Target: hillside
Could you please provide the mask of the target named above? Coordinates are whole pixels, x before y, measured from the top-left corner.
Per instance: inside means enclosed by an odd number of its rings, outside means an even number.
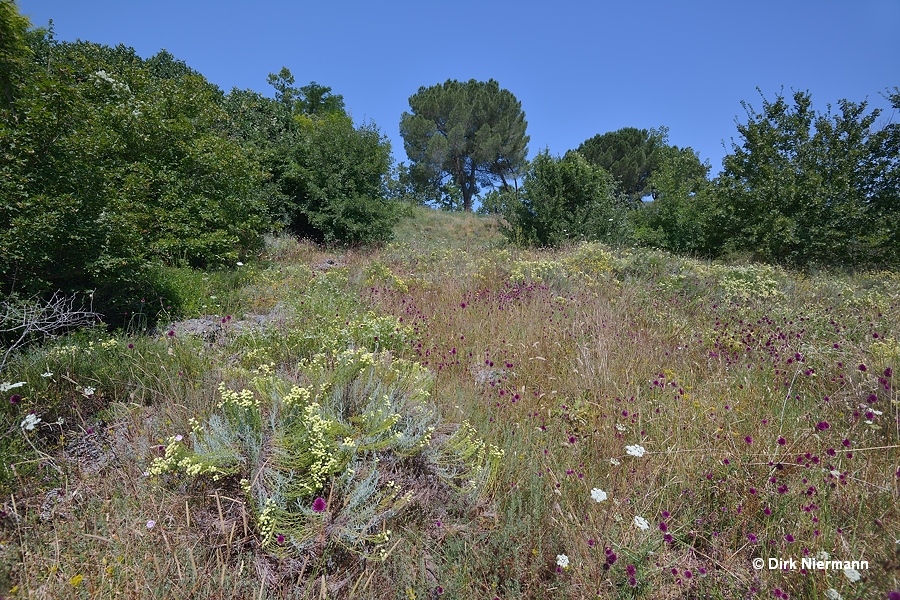
[[[900,274],[802,275],[771,266],[704,262],[657,251],[587,243],[556,250],[520,250],[505,245],[492,218],[419,209],[395,228],[395,241],[375,250],[331,250],[287,238],[269,238],[256,260],[222,271],[172,270],[191,313],[152,335],[86,329],[17,353],[3,374],[0,546],[0,596],[15,598],[738,598],[882,598],[900,586],[896,564],[900,467],[900,400],[894,371],[900,363]],[[755,568],[753,560],[817,558],[829,568]]]

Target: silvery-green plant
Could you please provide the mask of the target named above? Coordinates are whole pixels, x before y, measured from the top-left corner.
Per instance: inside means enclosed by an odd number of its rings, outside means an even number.
[[[416,479],[404,461],[415,461],[418,471],[425,470],[460,495],[477,495],[495,476],[502,452],[481,440],[468,422],[459,427],[442,425],[428,397],[432,382],[430,373],[417,363],[362,349],[318,353],[298,366],[302,376],[293,381],[275,372],[273,365],[263,365],[255,370],[248,389],[234,390],[220,384],[220,403],[203,422],[193,421],[190,447],[179,435],[170,439],[163,457],[157,458],[147,472],[153,476],[176,473],[193,477],[206,476],[218,481],[227,476],[238,477],[256,518],[257,529],[264,547],[278,554],[317,551],[334,546],[376,558],[383,552],[390,535],[386,522],[401,512],[416,494]]]

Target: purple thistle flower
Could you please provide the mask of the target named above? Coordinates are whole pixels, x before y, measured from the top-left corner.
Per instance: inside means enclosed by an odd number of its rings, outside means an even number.
[[[893,372],[891,367],[887,367],[884,371],[884,377],[888,378],[892,378]],[[900,592],[891,592],[894,593],[900,594]]]
[[[790,543],[794,542],[794,537],[790,534],[786,534],[784,537],[785,540]]]
[[[315,512],[320,513],[325,511],[327,506],[325,499],[321,497],[317,497],[314,501],[312,505],[312,510]]]
[[[745,437],[744,440],[748,445],[752,444],[753,440],[751,436],[750,437],[749,435]]]
[[[16,405],[14,404],[19,404],[22,398],[22,396],[18,394],[15,394],[11,395],[9,400],[11,404]]]
[[[279,534],[276,539],[278,544],[281,545],[283,545],[285,541],[285,538],[283,534]]]
[[[862,372],[866,372],[867,370],[867,368],[865,364],[861,364],[858,366],[858,370]]]
[[[827,421],[820,421],[816,426],[818,430],[823,431],[829,429],[830,425]]]

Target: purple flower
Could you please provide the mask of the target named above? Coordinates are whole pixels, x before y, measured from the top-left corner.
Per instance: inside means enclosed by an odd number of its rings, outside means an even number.
[[[751,444],[752,444],[753,440],[751,436],[749,436],[749,435],[745,437],[744,440],[748,445]]]
[[[11,404],[19,404],[22,398],[22,396],[17,394],[12,394],[9,400]]]
[[[887,367],[884,371],[884,377],[889,378],[891,378],[893,374],[892,368],[891,367]],[[900,592],[891,592],[894,593],[900,594]]]
[[[279,534],[276,539],[278,544],[281,545],[283,545],[285,541],[285,538],[283,534]]]
[[[325,511],[327,506],[325,499],[321,497],[317,497],[314,501],[311,509],[315,512],[320,513]]]
[[[786,443],[786,439],[780,436],[777,441],[777,442],[779,445],[784,446]]]
[[[175,331],[173,330],[169,330],[167,334],[169,338],[170,337],[174,337],[175,335]]]
[[[866,365],[862,364],[861,363],[858,367],[858,370],[862,372],[866,372],[867,370],[867,369]]]
[[[785,540],[790,543],[794,542],[794,537],[790,534],[786,534],[784,537]]]
[[[827,421],[820,421],[816,426],[817,430],[823,431],[829,429],[830,425]]]

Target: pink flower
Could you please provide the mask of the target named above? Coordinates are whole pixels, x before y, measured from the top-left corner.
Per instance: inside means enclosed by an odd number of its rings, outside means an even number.
[[[325,511],[327,506],[325,499],[321,497],[317,497],[314,501],[311,509],[315,512],[320,513]]]

